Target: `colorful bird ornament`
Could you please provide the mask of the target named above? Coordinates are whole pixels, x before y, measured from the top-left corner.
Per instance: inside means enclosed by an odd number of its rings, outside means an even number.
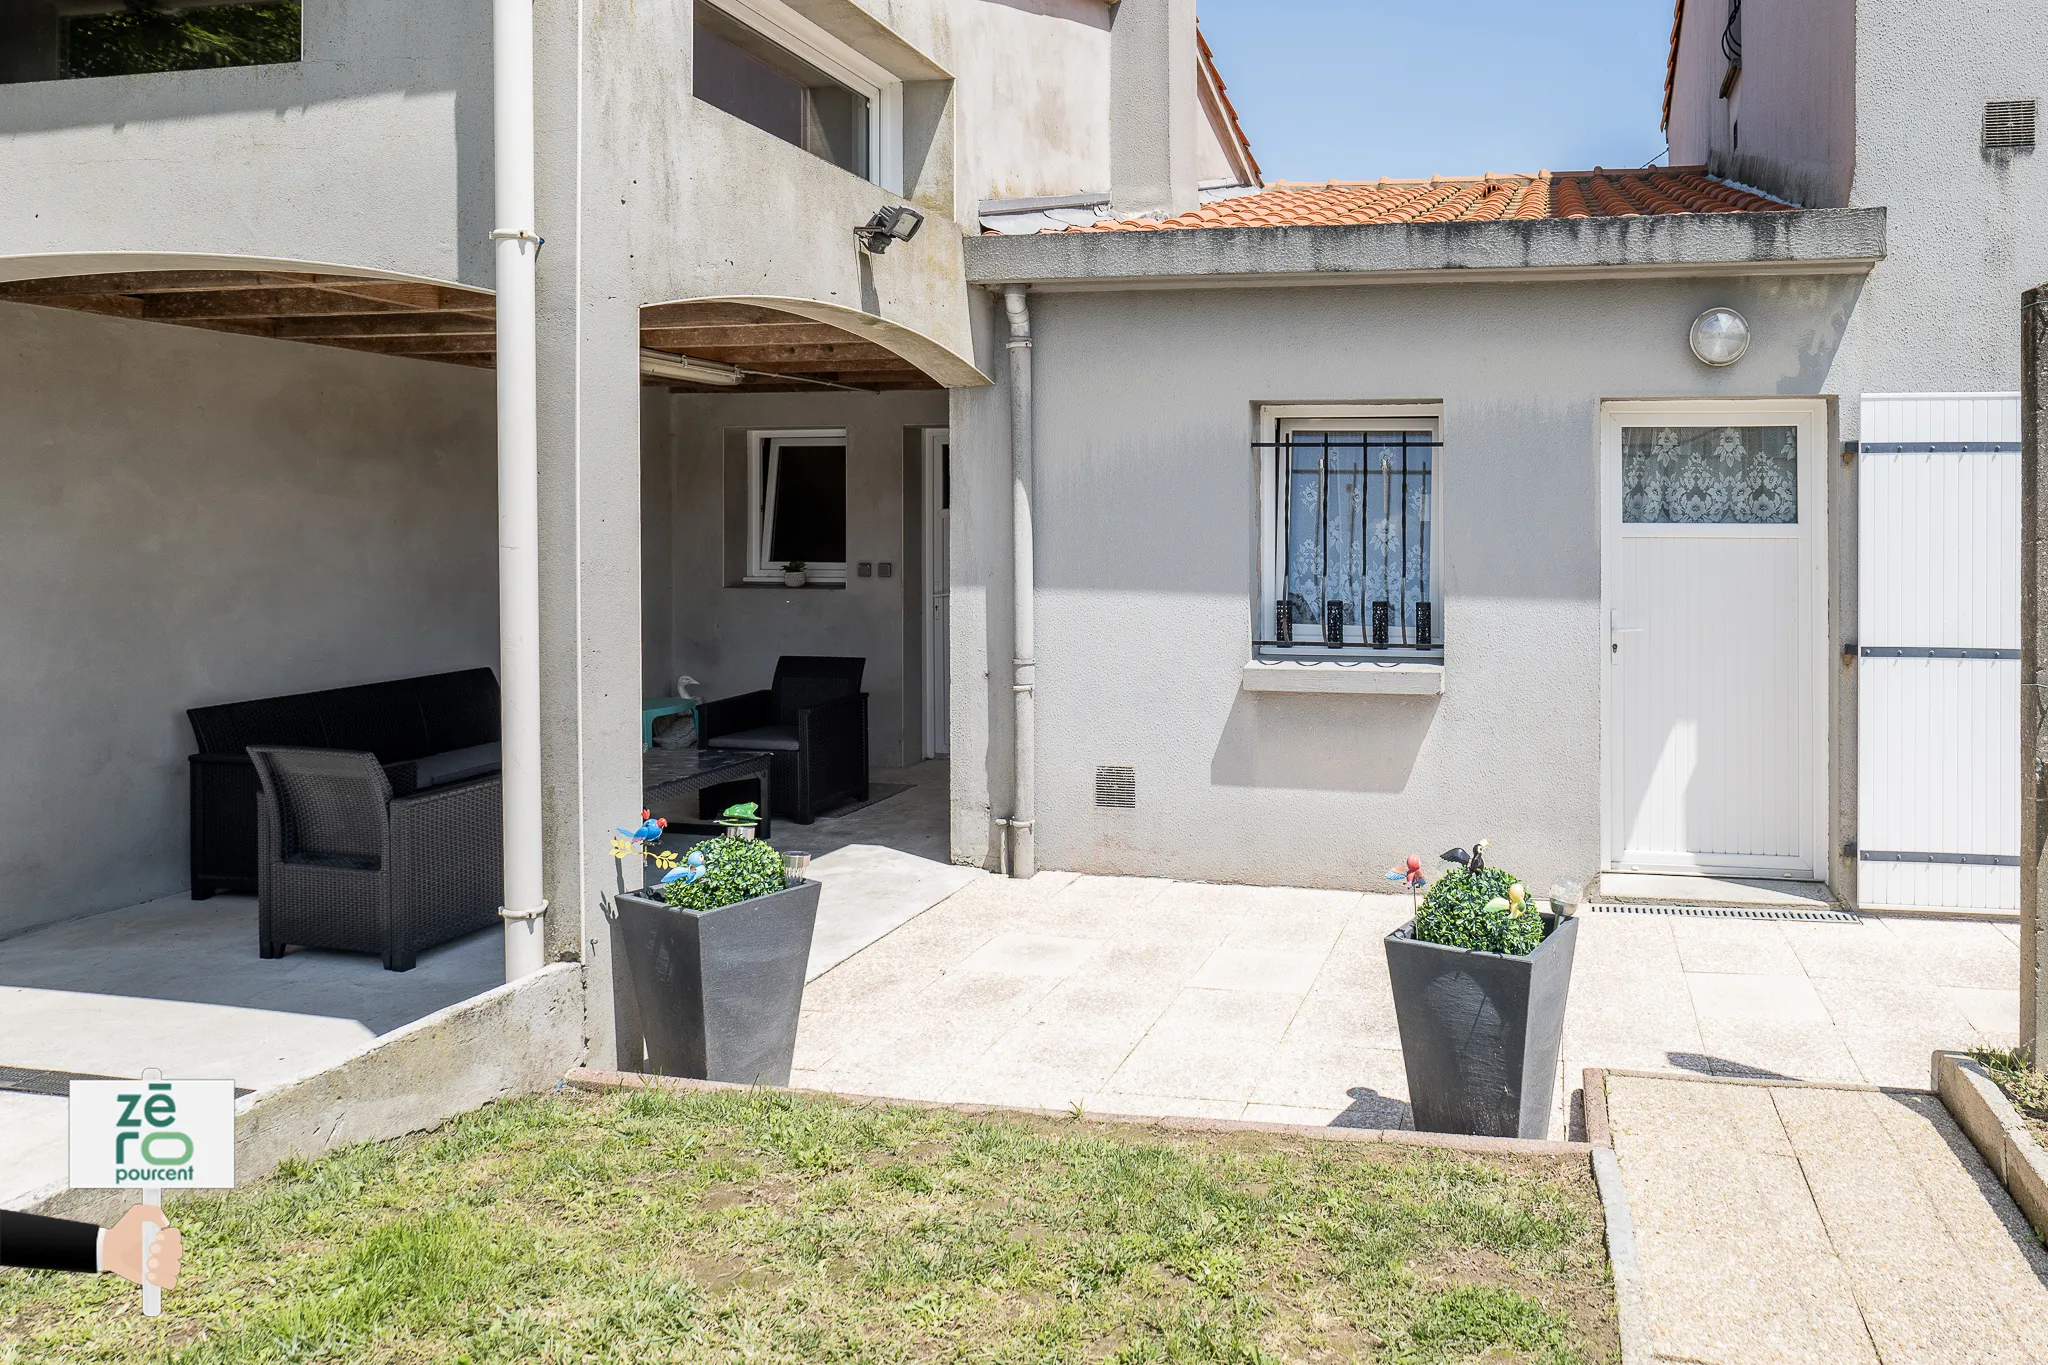
[[[706,873],[705,858],[701,851],[693,849],[685,861],[662,877],[661,884],[679,881],[686,883],[693,883],[701,879]]]
[[[666,830],[666,819],[653,817],[650,811],[644,809],[641,813],[642,822],[635,830],[618,827],[618,832],[631,840],[642,842],[651,842],[658,841]]]
[[[1418,856],[1410,855],[1402,866],[1391,869],[1385,874],[1386,880],[1399,882],[1412,891],[1421,889],[1425,881],[1421,868],[1421,860]]]
[[[1443,861],[1464,865],[1468,871],[1476,875],[1484,870],[1484,851],[1490,844],[1490,839],[1482,839],[1475,844],[1469,854],[1464,848],[1454,848],[1440,855]]]

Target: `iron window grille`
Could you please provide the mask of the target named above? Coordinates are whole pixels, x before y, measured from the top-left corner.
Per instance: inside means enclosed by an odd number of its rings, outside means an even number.
[[[1434,474],[1439,442],[1431,430],[1293,429],[1282,426],[1277,440],[1255,443],[1255,449],[1271,452],[1275,587],[1271,635],[1253,642],[1264,656],[1311,658],[1365,654],[1436,660],[1442,658],[1441,616],[1435,601]]]

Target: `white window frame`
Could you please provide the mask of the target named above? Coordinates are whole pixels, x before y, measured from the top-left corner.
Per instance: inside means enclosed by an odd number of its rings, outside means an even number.
[[[749,28],[869,101],[869,172],[865,178],[893,194],[903,194],[903,92],[900,78],[779,0],[697,0]]]
[[[1273,640],[1276,626],[1276,605],[1285,581],[1285,547],[1280,530],[1285,510],[1279,499],[1277,472],[1278,444],[1287,433],[1298,431],[1428,431],[1438,444],[1430,481],[1429,522],[1441,528],[1443,511],[1442,476],[1443,427],[1440,403],[1369,403],[1268,405],[1260,408],[1257,471],[1259,531],[1259,596],[1253,616],[1259,640]],[[1433,643],[1427,650],[1404,645],[1377,649],[1365,644],[1348,644],[1336,650],[1320,644],[1256,647],[1254,657],[1269,660],[1362,660],[1441,665],[1445,655],[1446,620],[1441,533],[1431,539],[1428,572],[1435,593]],[[1321,626],[1312,627],[1319,639]]]
[[[781,562],[766,559],[774,509],[770,497],[773,486],[770,471],[784,445],[848,444],[846,429],[774,429],[748,432],[748,566],[746,577],[747,582],[782,584]],[[847,563],[806,562],[805,574],[809,582],[844,584],[847,578]]]

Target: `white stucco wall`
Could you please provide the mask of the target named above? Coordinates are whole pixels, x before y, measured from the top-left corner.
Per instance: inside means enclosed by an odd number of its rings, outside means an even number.
[[[0,934],[177,891],[187,883],[187,756],[194,747],[184,711],[191,707],[481,665],[496,660],[492,383],[488,372],[18,305],[0,305],[0,712],[0,887]]]
[[[907,632],[922,625],[905,611],[906,581],[916,559],[908,542],[919,513],[907,500],[905,430],[947,425],[946,395],[940,391],[885,394],[678,396],[670,399],[668,469],[649,474],[647,487],[665,486],[671,501],[644,509],[648,540],[664,539],[670,548],[671,575],[661,589],[671,607],[665,626],[672,651],[660,665],[649,659],[649,678],[688,673],[701,681],[700,695],[715,698],[766,687],[784,653],[864,656],[864,687],[870,694],[870,748],[874,767],[893,767],[921,759],[921,717],[915,705],[919,693],[906,676]],[[847,433],[847,552],[850,565],[864,560],[877,566],[877,576],[861,579],[850,569],[846,588],[744,585],[736,581],[745,553],[745,433],[752,429],[843,428]],[[892,578],[879,577],[879,564],[892,564]]]
[[[1536,881],[1591,874],[1599,862],[1601,629],[1597,492],[1599,402],[1604,398],[1818,394],[1857,290],[1854,278],[1296,288],[1033,295],[1038,477],[1038,854],[1045,867],[1279,884],[1371,887],[1397,858],[1492,836],[1502,862]],[[1440,534],[1447,681],[1441,698],[1251,694],[1240,689],[1255,601],[1254,419],[1262,402],[1428,400],[1444,405]],[[955,854],[986,853],[987,804],[1008,800],[1008,428],[997,392],[954,396]],[[1756,344],[1739,366],[1714,372],[1692,360],[1684,340],[1691,318],[1715,303],[1737,306],[1755,322]],[[1096,810],[1091,781],[1097,764],[1136,766],[1137,810]]]

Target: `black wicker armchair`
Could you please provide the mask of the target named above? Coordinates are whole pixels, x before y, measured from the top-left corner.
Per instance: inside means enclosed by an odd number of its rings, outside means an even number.
[[[389,775],[373,753],[251,746],[249,752],[260,784],[258,888],[260,956],[281,957],[287,945],[381,954],[386,970],[410,970],[419,952],[496,923],[502,888],[501,778],[495,774],[452,782],[394,798]]]
[[[868,695],[860,691],[865,658],[784,655],[778,662],[771,688],[699,705],[697,719],[700,747],[761,751],[769,753],[775,812],[808,824],[822,811],[848,799],[865,800],[869,792]]]

